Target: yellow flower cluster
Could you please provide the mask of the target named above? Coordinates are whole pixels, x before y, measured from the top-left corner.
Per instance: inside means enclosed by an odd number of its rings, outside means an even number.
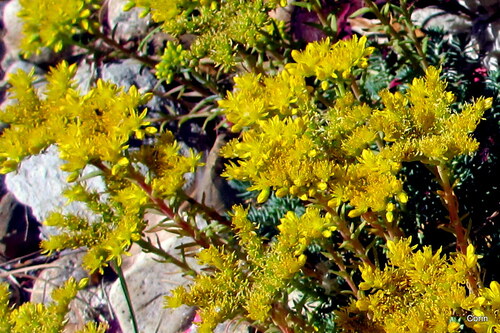
[[[226,99],[219,101],[219,106],[225,110],[225,114],[229,122],[233,123],[231,130],[236,132],[248,127],[256,125],[259,120],[277,115],[282,117],[294,115],[304,115],[310,107],[310,102],[309,89],[306,85],[304,77],[291,75],[285,70],[275,76],[269,77],[263,77],[259,74],[249,73],[235,78],[235,92],[228,92]]]
[[[139,240],[146,225],[143,218],[146,207],[151,204],[151,199],[140,185],[126,180],[120,175],[112,175],[105,178],[107,182],[107,194],[106,198],[95,193],[88,192],[83,185],[79,183],[64,192],[70,201],[83,201],[95,214],[97,220],[91,221],[87,218],[76,216],[64,216],[55,212],[43,223],[61,229],[60,234],[52,236],[48,240],[42,241],[42,248],[48,252],[70,248],[86,247],[88,250],[84,257],[83,264],[89,271],[102,270],[111,261],[116,261],[120,266],[123,255],[128,255],[128,250],[133,243]],[[184,174],[198,166],[199,156],[191,152],[191,156],[183,156],[178,153],[179,148],[171,133],[163,133],[154,146],[144,145],[137,151],[130,153],[129,158],[132,166],[147,166],[147,178],[151,182],[142,185],[151,187],[152,193],[155,197],[165,199],[175,196],[184,183]],[[139,172],[132,167],[130,177]]]
[[[185,182],[184,174],[193,171],[199,164],[200,156],[191,152],[186,157],[179,153],[180,148],[169,131],[154,135],[154,145],[142,145],[139,150],[129,151],[128,142],[132,136],[142,140],[145,134],[153,135],[157,130],[144,120],[147,110],[138,113],[137,108],[148,100],[149,95],[141,95],[134,86],[126,92],[114,85],[103,81],[98,81],[95,87],[82,97],[78,92],[72,79],[76,70],[76,66],[63,63],[49,73],[43,99],[38,96],[41,92],[33,88],[33,75],[19,72],[11,77],[10,98],[16,102],[8,106],[0,115],[0,120],[10,125],[0,138],[0,172],[5,173],[14,170],[25,157],[38,153],[53,143],[58,147],[61,158],[67,162],[60,167],[65,171],[71,172],[68,181],[80,180],[81,172],[87,165],[92,164],[100,169],[107,188],[108,198],[104,198],[95,193],[89,193],[80,182],[65,192],[70,201],[83,201],[98,217],[96,222],[77,216],[63,216],[57,213],[52,214],[45,223],[62,229],[60,234],[42,242],[42,247],[48,252],[69,248],[88,247],[83,264],[91,271],[102,270],[111,260],[119,262],[133,242],[139,240],[145,225],[142,217],[146,206],[151,203],[150,194],[160,199],[167,199],[176,195]]]
[[[19,15],[23,21],[23,38],[21,42],[21,48],[27,55],[40,53],[43,47],[48,47],[57,52],[62,50],[64,46],[70,44],[72,36],[83,30],[88,30],[91,23],[89,19],[93,12],[97,11],[101,5],[101,1],[95,0],[67,0],[63,1],[49,0],[20,0],[21,9]]]
[[[137,113],[137,107],[148,100],[149,95],[140,95],[134,86],[126,93],[115,85],[98,80],[96,87],[83,96],[79,94],[72,79],[76,70],[76,66],[63,63],[50,72],[47,78],[48,82],[45,89],[45,99],[40,99],[32,85],[33,75],[21,71],[10,77],[12,99],[18,102],[9,106],[0,114],[0,120],[10,124],[0,139],[0,172],[5,173],[13,171],[25,156],[36,154],[54,143],[58,146],[61,158],[68,162],[61,167],[73,175],[69,177],[74,180],[86,165],[101,160],[115,170],[129,163],[123,152],[128,148],[127,142],[134,133],[137,138],[143,138],[144,133],[156,133],[155,127],[148,127],[149,123],[144,121],[146,110]]]
[[[179,190],[184,185],[185,181],[184,175],[189,172],[194,172],[196,167],[200,166],[201,154],[195,154],[191,148],[187,154],[183,155],[180,154],[180,146],[174,139],[172,133],[167,132],[160,135],[154,145],[150,146],[142,146],[137,153],[131,153],[131,160],[135,165],[140,164],[145,164],[148,168],[148,178],[151,179],[151,185],[155,196],[163,198],[170,198],[176,195]]]
[[[228,143],[221,151],[222,155],[227,158],[240,157],[238,163],[231,162],[226,166],[225,177],[246,181],[250,181],[253,185],[248,189],[261,191],[257,201],[262,202],[266,200],[271,188],[275,190],[278,197],[290,194],[305,200],[312,198],[321,198],[327,201],[329,206],[335,207],[344,202],[349,202],[356,208],[349,213],[352,217],[360,215],[371,209],[378,212],[386,210],[387,198],[395,196],[402,202],[406,202],[402,187],[402,183],[396,176],[401,166],[399,162],[384,153],[377,154],[370,150],[364,150],[356,160],[337,159],[324,153],[324,147],[317,145],[307,131],[309,119],[305,117],[281,120],[276,116],[271,119],[257,121],[257,129],[252,129],[243,133],[241,142],[235,139]]]
[[[129,10],[134,7],[142,7],[143,9],[141,16],[145,16],[150,13],[154,21],[159,23],[175,19],[177,16],[182,14],[186,15],[190,13],[196,6],[208,4],[209,1],[205,0],[199,1],[175,0],[157,0],[153,1],[149,0],[130,0],[125,6],[125,10]]]
[[[74,298],[79,290],[85,287],[88,279],[82,279],[78,283],[71,277],[62,287],[55,289],[52,293],[52,303],[47,305],[27,302],[12,310],[9,305],[9,298],[8,285],[4,284],[0,284],[0,331],[3,333],[23,333],[27,332],[42,333],[53,333],[62,332],[66,323],[65,317],[69,310],[69,303]],[[88,322],[84,328],[78,331],[80,333],[104,333],[106,330],[106,326],[101,324],[97,325],[93,322]]]
[[[115,260],[119,266],[122,260],[122,255],[128,255],[127,251],[134,242],[140,239],[145,223],[142,218],[147,200],[143,192],[138,189],[135,193],[144,197],[139,203],[136,196],[134,201],[121,204],[117,200],[125,198],[118,196],[109,198],[109,203],[116,199],[113,204],[105,203],[97,194],[89,194],[85,201],[96,215],[96,220],[90,222],[88,218],[72,215],[64,215],[54,212],[44,221],[45,225],[56,227],[60,229],[60,233],[42,241],[41,246],[48,253],[69,248],[74,249],[84,247],[88,249],[83,259],[83,266],[91,272],[98,270],[102,272],[104,267],[108,266],[108,262]],[[126,209],[136,203],[138,207],[131,211]],[[127,187],[122,191],[132,192]]]
[[[352,94],[346,93],[338,98],[333,106],[324,112],[315,108],[303,79],[307,75],[315,75],[307,67],[295,65],[295,81],[284,84],[281,78],[291,76],[286,70],[273,78],[261,79],[259,75],[249,74],[236,79],[236,91],[219,103],[225,109],[228,120],[234,122],[233,130],[245,130],[240,139],[229,142],[222,150],[222,155],[227,158],[238,158],[237,162],[229,162],[223,175],[229,178],[252,182],[249,190],[261,191],[257,201],[264,202],[272,189],[278,197],[290,194],[305,200],[316,199],[326,203],[333,208],[347,202],[355,208],[348,213],[350,217],[358,216],[368,211],[385,212],[390,223],[393,218],[394,198],[404,204],[407,199],[398,175],[402,162],[419,160],[425,163],[435,164],[444,163],[459,155],[472,153],[477,147],[477,143],[471,135],[485,111],[491,107],[491,99],[480,98],[473,103],[465,105],[460,113],[452,112],[453,95],[445,90],[447,84],[439,78],[440,71],[432,66],[428,69],[424,78],[414,80],[405,94],[385,91],[381,93],[382,109],[374,109],[356,100]],[[364,50],[365,40],[341,41],[342,47],[326,47],[323,42],[312,45],[297,57],[313,57],[317,53],[325,57],[325,52],[336,53],[337,48],[350,50],[351,56],[361,62],[370,51]],[[276,87],[282,87],[281,94],[276,93]]]
[[[420,160],[426,163],[437,164],[448,161],[457,156],[474,152],[478,146],[478,142],[471,136],[485,111],[491,107],[492,98],[479,98],[474,103],[463,106],[460,113],[454,113],[450,105],[455,101],[452,93],[446,91],[446,83],[439,79],[440,71],[433,67],[429,67],[424,78],[414,79],[406,94],[385,92],[380,93],[384,109],[374,111],[368,125],[374,131],[383,132],[385,141],[393,144],[392,148],[395,154],[399,154],[404,161]]]
[[[365,330],[369,327],[376,332],[457,332],[460,327],[458,322],[451,320],[452,317],[463,317],[465,324],[472,326],[479,332],[486,332],[498,323],[498,318],[491,312],[484,310],[483,304],[495,306],[495,297],[498,297],[498,289],[494,290],[498,284],[493,281],[491,289],[486,288],[481,291],[482,297],[468,294],[465,282],[469,273],[476,267],[478,258],[472,245],[468,247],[466,256],[460,253],[449,259],[441,255],[441,250],[433,253],[430,247],[425,247],[420,251],[415,251],[416,246],[411,246],[411,238],[397,241],[387,241],[387,250],[388,263],[384,270],[365,265],[360,268],[363,280],[358,288],[369,293],[338,313],[338,323],[347,331]],[[472,313],[476,315],[490,316],[488,320],[480,323],[465,319],[464,313]],[[359,320],[359,316],[366,316],[364,320]],[[487,328],[482,331],[479,327]],[[355,317],[358,322],[353,322]]]
[[[190,49],[192,55],[198,59],[208,56],[218,64],[228,67],[233,66],[237,63],[238,51],[238,46],[249,48],[259,47],[266,48],[267,32],[275,30],[268,12],[278,5],[277,1],[270,2],[258,0],[230,0],[226,1],[204,0],[200,1],[168,0],[153,1],[149,0],[130,0],[125,8],[129,9],[135,6],[144,8],[143,16],[150,12],[154,21],[161,24],[164,31],[175,36],[188,33],[196,37]],[[233,17],[238,17],[237,21]]]
[[[470,320],[465,321],[466,325],[474,329],[475,332],[481,333],[500,332],[500,315],[499,311],[500,307],[500,284],[496,281],[492,281],[489,288],[482,288],[480,291],[480,296],[476,298],[475,306],[471,309],[470,308],[471,314]]]
[[[286,66],[287,70],[296,75],[309,76],[313,76],[322,81],[329,78],[338,79],[346,79],[350,78],[355,68],[367,68],[367,58],[373,51],[374,47],[366,47],[367,38],[364,36],[359,38],[355,35],[349,40],[342,40],[332,45],[329,37],[323,40],[318,42],[309,43],[304,51],[292,50],[292,56],[296,63],[291,63]]]
[[[182,304],[199,306],[202,320],[199,332],[211,332],[216,324],[240,314],[263,323],[269,321],[269,312],[279,292],[284,292],[289,282],[305,263],[306,259],[304,252],[309,245],[315,240],[330,236],[335,229],[336,220],[330,216],[322,217],[318,209],[308,208],[303,216],[299,217],[290,212],[282,219],[279,227],[280,233],[277,238],[268,248],[264,247],[263,240],[256,234],[254,225],[246,218],[247,212],[241,207],[235,207],[232,217],[233,225],[244,253],[249,255],[245,258],[237,258],[234,253],[227,253],[224,248],[220,249],[212,247],[204,250],[198,255],[202,264],[207,264],[214,267],[217,271],[212,275],[201,275],[196,277],[194,285],[187,291],[183,286],[175,289],[172,296],[167,299],[168,306],[176,307]]]
[[[333,162],[317,157],[318,153],[311,138],[306,134],[308,118],[302,117],[293,119],[289,117],[283,120],[276,116],[270,119],[258,121],[257,128],[244,132],[242,142],[233,139],[221,151],[222,155],[228,158],[239,157],[238,165],[232,162],[226,166],[226,172],[222,175],[232,179],[237,179],[252,182],[251,190],[263,191],[262,197],[258,200],[262,202],[267,199],[266,195],[271,187],[276,190],[278,196],[283,196],[289,193],[296,196],[306,198],[315,195],[316,191],[324,192],[327,188],[326,184],[336,176],[340,176],[341,168]]]
[[[258,120],[271,117],[277,114],[283,116],[306,115],[313,105],[312,87],[308,87],[305,82],[306,77],[315,75],[318,79],[323,80],[330,78],[337,78],[337,73],[342,77],[350,77],[353,71],[357,68],[366,66],[368,57],[374,49],[365,46],[366,42],[366,36],[359,39],[355,36],[351,40],[341,41],[331,46],[329,39],[309,44],[303,52],[295,51],[292,54],[297,63],[286,64],[285,70],[274,76],[266,77],[250,73],[235,78],[235,92],[229,92],[226,98],[218,103],[224,110],[229,122],[233,123],[232,131],[238,131],[255,124]]]

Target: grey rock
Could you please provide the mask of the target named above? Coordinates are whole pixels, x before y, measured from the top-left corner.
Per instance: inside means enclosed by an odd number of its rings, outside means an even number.
[[[500,20],[496,20],[498,21],[491,22],[487,27],[483,36],[473,36],[472,40],[478,44],[483,50],[486,49],[488,50],[484,59],[484,64],[487,69],[493,71],[498,70],[500,63]]]
[[[220,324],[214,329],[213,333],[248,333],[251,326],[250,324],[242,319],[236,319],[234,320],[230,320]],[[194,322],[184,333],[198,333],[198,328],[197,326]]]
[[[119,61],[105,64],[101,69],[100,77],[104,80],[109,81],[128,90],[133,85],[144,91],[151,91],[157,86],[158,81],[148,67],[133,59],[126,59],[128,60]],[[151,113],[161,112],[167,105],[172,105],[169,101],[162,100],[158,96],[154,96],[146,105]],[[158,87],[156,90],[161,93],[165,91],[162,87]]]
[[[159,262],[159,257],[149,253],[138,253],[132,265],[124,269],[124,273],[140,332],[173,333],[182,332],[190,326],[195,314],[195,308],[184,306],[177,308],[164,308],[164,296],[169,295],[172,289],[187,284],[190,280],[184,276],[180,268],[172,264]],[[123,332],[132,332],[131,316],[127,306],[120,282],[116,281],[111,288],[109,298],[112,307]],[[183,241],[171,234],[161,243],[164,250],[170,252]],[[188,262],[194,269],[196,265],[193,259]]]
[[[88,278],[89,274],[82,267],[82,259],[85,253],[83,250],[77,250],[68,252],[49,264],[50,268],[42,270],[35,281],[31,295],[31,301],[37,303],[46,303],[52,301],[51,292],[58,287],[62,286],[71,277],[78,281],[84,278]]]
[[[215,328],[214,333],[248,333],[251,326],[248,322],[240,320],[231,320],[233,321],[228,321],[221,324],[220,324]]]
[[[85,252],[81,250],[68,252],[50,264],[52,267],[42,270],[35,281],[32,291],[30,301],[34,303],[41,303],[46,304],[52,302],[51,294],[53,290],[63,285],[71,277],[78,281],[84,278],[89,278],[89,273],[82,268],[82,259]],[[94,285],[90,284],[84,289],[79,291],[75,299],[70,304],[70,310],[68,314],[68,327],[82,327],[84,323],[92,320],[99,319],[109,318],[110,316],[107,305],[107,293],[110,287],[110,282],[104,282],[100,285]]]
[[[84,203],[78,202],[73,202],[67,205],[67,199],[61,194],[68,186],[66,179],[69,174],[59,168],[64,162],[59,158],[56,146],[51,146],[44,153],[30,157],[23,161],[17,171],[7,174],[5,180],[6,186],[9,191],[14,194],[18,201],[32,208],[33,216],[39,221],[43,221],[48,217],[51,212],[56,211],[65,214],[74,214],[86,217],[92,220],[94,216],[87,208]],[[88,180],[87,185],[90,189],[102,191],[106,188],[101,178],[94,177]],[[42,236],[46,236],[57,233],[57,228],[44,226],[42,228]],[[85,175],[97,169],[88,167],[84,171]]]
[[[15,258],[34,252],[38,250],[39,236],[38,223],[32,216],[26,206],[20,204],[11,193],[7,193],[0,199],[0,258],[4,257],[8,259]]]
[[[458,0],[458,3],[463,6],[474,12],[477,10],[478,6],[480,6],[480,1],[478,0]]]
[[[220,155],[220,149],[227,141],[224,135],[219,135],[216,139],[211,149],[204,151],[203,158],[204,166],[197,168],[194,178],[190,181],[189,186],[186,186],[185,190],[188,194],[199,202],[203,202],[207,206],[222,214],[237,200],[235,192],[220,175],[223,169],[223,161]]]
[[[95,67],[93,63],[87,63],[85,60],[78,65],[74,78],[78,86],[79,90],[81,94],[85,94],[89,92],[97,76],[97,72]]]
[[[12,74],[14,74],[20,70],[21,70],[28,73],[32,71],[33,70],[36,75],[41,76],[45,74],[45,71],[41,69],[41,68],[34,64],[23,60],[17,60],[15,61],[14,61],[6,68],[5,73],[6,77],[7,77]]]
[[[129,41],[133,39],[141,39],[147,35],[150,22],[150,15],[140,19],[139,15],[144,9],[135,7],[126,12],[123,9],[128,0],[108,0],[108,8],[107,17],[109,26],[114,32],[114,38],[120,41]]]

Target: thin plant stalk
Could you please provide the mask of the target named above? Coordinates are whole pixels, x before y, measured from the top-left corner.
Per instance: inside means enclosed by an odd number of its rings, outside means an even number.
[[[120,266],[115,259],[113,262],[113,267],[115,270],[119,278],[121,287],[130,313],[133,328],[133,332],[135,333],[139,333],[136,317],[131,300],[130,295],[124,275],[122,270]]]

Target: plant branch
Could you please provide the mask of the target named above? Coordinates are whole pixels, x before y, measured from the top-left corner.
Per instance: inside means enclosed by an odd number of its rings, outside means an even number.
[[[335,251],[332,245],[328,244],[326,248],[329,254],[331,255],[334,262],[339,268],[342,273],[340,276],[344,279],[349,286],[353,292],[355,297],[359,299],[360,295],[359,294],[359,290],[356,285],[351,276],[347,271],[346,267],[343,260],[338,253],[338,251]]]
[[[444,191],[438,191],[445,204],[449,214],[450,224],[454,231],[457,241],[456,247],[458,252],[459,252],[466,256],[467,254],[468,240],[466,236],[466,231],[461,222],[458,211],[459,209],[458,200],[454,192],[449,179],[450,171],[445,165],[439,165],[434,168],[434,172],[443,190]],[[473,272],[469,272],[467,276],[469,287],[473,293],[477,295],[478,289],[477,268]]]
[[[366,264],[373,268],[375,268],[374,264],[370,260],[366,253],[367,252],[365,248],[357,238],[353,236],[352,232],[350,231],[346,221],[342,217],[338,216],[337,212],[330,207],[324,202],[322,202],[323,207],[333,216],[339,217],[337,224],[337,229],[340,234],[344,240],[344,242],[348,243],[352,248],[357,256]]]
[[[415,53],[408,47],[406,42],[400,33],[394,29],[389,19],[381,13],[376,3],[371,0],[364,0],[365,4],[369,7],[380,22],[388,29],[389,35],[397,41],[399,46],[403,52],[405,57],[411,61],[415,68],[425,71],[426,66],[420,60],[415,58]]]
[[[187,263],[176,258],[167,252],[155,246],[148,240],[142,239],[135,242],[146,252],[153,253],[163,258],[168,262],[173,264],[177,266],[187,273],[193,273],[195,272]]]

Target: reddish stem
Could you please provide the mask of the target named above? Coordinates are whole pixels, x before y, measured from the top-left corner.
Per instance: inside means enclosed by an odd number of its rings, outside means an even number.
[[[450,183],[448,170],[444,165],[440,165],[435,168],[435,173],[443,189],[442,193],[440,194],[444,201],[449,212],[450,224],[452,227],[457,239],[456,250],[461,253],[467,256],[468,238],[467,240],[465,229],[462,225],[458,212],[459,207],[457,198]],[[478,272],[475,268],[474,271],[469,273],[467,278],[469,287],[476,296],[478,292],[478,281],[476,277]]]
[[[201,246],[205,248],[209,248],[210,244],[201,234],[199,238],[195,230],[188,222],[183,219],[170,208],[166,204],[163,199],[158,198],[154,195],[153,190],[150,185],[146,184],[142,176],[136,173],[132,173],[132,178],[143,191],[147,194],[150,199],[160,210],[163,213],[171,219],[175,221],[181,229],[185,232]]]
[[[461,221],[458,214],[458,200],[449,181],[448,170],[444,167],[440,165],[436,167],[436,174],[438,178],[443,189],[441,196],[444,201],[449,214],[450,224],[454,230],[455,234],[457,238],[457,251],[465,255],[467,250],[468,242],[465,235],[465,230],[462,225]]]
[[[333,260],[343,274],[341,276],[347,283],[353,292],[355,297],[359,299],[359,291],[356,285],[347,271],[346,267],[344,264],[343,259],[339,256],[338,252],[333,249],[333,247],[329,246],[328,247],[328,251],[332,256]]]

